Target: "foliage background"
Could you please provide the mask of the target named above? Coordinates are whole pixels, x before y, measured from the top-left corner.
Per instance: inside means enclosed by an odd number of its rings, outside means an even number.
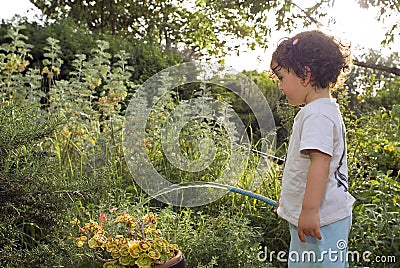
[[[67,239],[74,231],[69,222],[73,219],[84,221],[98,218],[100,214],[116,208],[120,211],[153,211],[159,215],[161,228],[170,241],[178,243],[186,258],[188,267],[280,267],[285,265],[274,259],[271,263],[258,262],[257,255],[265,246],[273,251],[288,250],[289,237],[287,223],[277,217],[267,205],[243,196],[229,194],[211,204],[195,208],[170,207],[148,197],[135,183],[125,164],[121,142],[124,111],[133,93],[148,78],[164,68],[205,55],[223,56],[226,47],[215,33],[210,14],[218,14],[214,19],[233,19],[230,1],[198,1],[199,9],[187,28],[182,29],[191,10],[175,8],[167,1],[154,1],[153,13],[144,13],[139,0],[134,8],[139,15],[131,20],[155,18],[151,29],[130,34],[127,29],[134,21],[120,21],[118,25],[109,25],[105,22],[112,13],[103,12],[96,4],[92,10],[83,10],[76,6],[68,12],[48,9],[49,20],[44,23],[29,23],[23,20],[17,23],[5,22],[0,26],[0,183],[0,267],[101,267],[88,253],[80,251]],[[400,155],[400,105],[399,76],[356,66],[345,85],[334,93],[343,110],[347,130],[350,188],[357,200],[353,212],[353,224],[349,246],[349,250],[370,251],[374,256],[395,256],[400,262],[399,183]],[[176,182],[195,180],[197,175],[183,173],[170,165],[162,153],[158,137],[163,118],[180,100],[190,98],[202,92],[202,87],[194,85],[180,88],[162,101],[164,106],[152,113],[147,127],[149,157],[160,172]],[[254,71],[243,72],[256,83],[269,101],[277,127],[277,144],[276,157],[284,158],[293,117],[297,109],[288,105],[267,74]],[[206,136],[215,139],[219,147],[216,163],[203,176],[217,176],[224,171],[226,133],[214,122],[203,122],[185,129],[180,142],[181,149],[193,158],[197,157],[193,145],[184,138],[190,136],[194,139]],[[289,19],[286,25],[282,24],[292,6],[282,1],[257,6],[258,1],[246,1],[238,15],[244,20],[259,20],[257,8],[263,12],[276,11],[277,27],[291,27]],[[257,124],[247,106],[231,93],[219,88],[207,88],[208,95],[231,104],[249,128],[255,149],[257,145]],[[263,183],[256,192],[274,199],[278,197],[283,161],[276,161],[264,178]],[[221,24],[219,31],[232,31],[235,38],[249,36],[253,29],[239,24]],[[238,186],[245,188],[251,183],[252,164],[247,173],[240,175]],[[162,19],[161,13],[182,17],[179,25]],[[379,267],[396,267],[396,264],[368,263],[360,261],[352,264]],[[365,55],[365,60],[372,62],[382,59],[377,51]],[[50,1],[55,6],[74,5],[81,2],[63,1]],[[384,59],[386,63],[395,65],[400,61],[397,54]],[[83,18],[98,18],[94,26]],[[267,41],[250,39],[248,44]],[[34,1],[39,7],[45,1]]]

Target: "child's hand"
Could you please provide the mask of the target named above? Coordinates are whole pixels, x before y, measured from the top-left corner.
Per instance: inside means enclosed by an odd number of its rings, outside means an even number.
[[[277,202],[276,201],[276,206],[275,206],[273,211],[274,211],[276,214],[279,207],[280,197],[279,195]]]
[[[309,236],[316,237],[320,240],[322,239],[322,236],[320,232],[320,219],[318,210],[312,209],[302,209],[298,222],[298,235],[299,239],[303,242],[306,242],[305,235]]]

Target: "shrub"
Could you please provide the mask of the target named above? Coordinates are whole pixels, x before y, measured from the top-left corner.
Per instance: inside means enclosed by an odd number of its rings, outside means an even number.
[[[220,212],[218,216],[214,216],[203,213],[200,211],[195,212],[191,209],[182,209],[178,213],[172,212],[170,208],[165,208],[160,213],[160,221],[161,229],[165,230],[167,234],[167,239],[179,245],[185,257],[188,267],[196,267],[214,262],[216,266],[223,267],[265,267],[264,264],[257,259],[257,254],[259,250],[259,243],[261,235],[261,230],[250,226],[250,222],[247,218],[230,212],[226,209],[220,207]]]
[[[362,180],[353,181],[352,189],[357,200],[354,206],[353,215],[353,223],[349,243],[349,250],[357,251],[361,254],[368,251],[372,253],[369,257],[371,262],[362,261],[361,257],[357,265],[381,265],[375,262],[375,256],[394,256],[398,257],[400,254],[400,239],[399,235],[400,231],[400,206],[399,202],[400,198],[400,184],[398,180],[390,176],[391,172],[386,174],[379,172],[375,178],[369,178]]]
[[[30,267],[52,263],[48,256],[55,254],[60,248],[53,247],[53,240],[56,234],[57,227],[62,217],[62,212],[66,206],[66,202],[60,202],[60,194],[56,193],[58,176],[54,171],[56,166],[51,155],[40,146],[44,139],[52,134],[59,123],[55,120],[46,120],[37,115],[37,109],[24,107],[18,105],[0,103],[0,123],[1,127],[0,146],[0,201],[1,205],[0,212],[0,263],[2,267]]]

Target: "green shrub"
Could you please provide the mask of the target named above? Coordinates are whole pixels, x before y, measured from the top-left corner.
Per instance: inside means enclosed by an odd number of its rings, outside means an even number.
[[[357,251],[361,254],[368,251],[372,254],[368,257],[372,262],[367,262],[360,258],[360,261],[356,264],[371,265],[381,265],[375,262],[375,256],[400,256],[400,206],[399,202],[400,198],[400,184],[398,179],[391,177],[391,171],[386,174],[379,172],[375,178],[368,178],[364,180],[354,181],[352,187],[355,196],[357,200],[354,206],[353,215],[353,222],[349,244],[349,250]]]
[[[214,216],[202,213],[200,210],[196,212],[190,209],[184,209],[177,213],[173,212],[167,208],[161,211],[159,216],[160,220],[160,225],[163,230],[168,230],[168,240],[178,244],[185,256],[188,267],[196,267],[214,262],[217,267],[264,267],[262,263],[257,259],[261,230],[250,226],[250,221],[246,218],[232,213],[225,209],[221,208],[218,216]]]
[[[400,128],[400,105],[393,105],[392,110],[381,109],[359,117],[352,114],[344,119],[346,119],[348,142],[348,150],[350,178],[369,178],[377,176],[378,171],[385,173],[391,170],[394,177],[399,176],[400,164],[400,143],[398,137],[398,132]]]
[[[56,172],[54,158],[48,151],[43,150],[41,146],[45,138],[50,136],[54,131],[59,123],[55,120],[46,120],[38,115],[37,108],[29,108],[11,104],[0,103],[0,123],[1,127],[0,146],[0,201],[1,205],[0,212],[0,263],[2,267],[35,267],[44,266],[52,262],[48,257],[61,249],[53,246],[53,240],[57,235],[57,227],[62,217],[62,211],[66,208],[67,202],[61,202],[60,194],[56,193],[58,178]]]
[[[358,117],[351,113],[347,118],[349,169],[350,191],[356,199],[353,211],[353,222],[349,242],[349,250],[357,251],[361,254],[367,251],[371,252],[369,263],[361,258],[354,264],[371,266],[382,265],[375,262],[375,256],[399,256],[400,252],[399,224],[400,212],[399,195],[400,144],[398,138],[400,126],[400,105],[393,105],[390,111],[383,108]]]

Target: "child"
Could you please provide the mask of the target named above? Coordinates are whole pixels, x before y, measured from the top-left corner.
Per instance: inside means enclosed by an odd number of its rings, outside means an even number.
[[[283,174],[281,194],[277,214],[289,222],[291,238],[288,262],[288,267],[336,267],[347,267],[347,242],[351,225],[352,205],[355,199],[348,193],[345,128],[336,100],[330,96],[330,91],[344,75],[344,71],[349,68],[350,60],[349,48],[337,42],[334,38],[319,31],[307,31],[298,34],[281,42],[273,54],[271,62],[271,69],[279,79],[279,89],[283,91],[290,104],[298,106],[305,104],[295,117]]]

